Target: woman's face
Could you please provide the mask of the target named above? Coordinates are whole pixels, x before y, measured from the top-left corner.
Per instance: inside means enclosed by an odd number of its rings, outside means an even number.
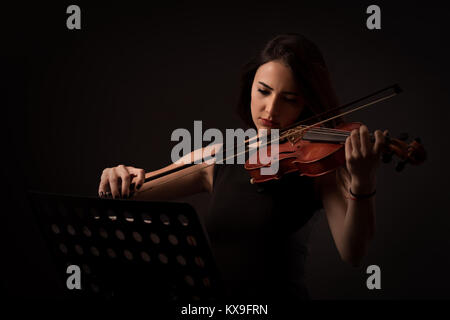
[[[274,60],[260,66],[256,72],[252,86],[251,95],[251,112],[253,121],[257,129],[268,129],[269,132],[271,128],[282,129],[295,122],[298,118],[303,109],[305,104],[290,68],[280,61]]]

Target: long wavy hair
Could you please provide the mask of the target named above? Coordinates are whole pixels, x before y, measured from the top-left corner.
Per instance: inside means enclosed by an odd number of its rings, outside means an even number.
[[[240,80],[240,89],[237,106],[237,113],[243,121],[246,126],[255,128],[252,118],[250,105],[251,99],[251,90],[255,74],[259,67],[264,64],[276,60],[281,61],[290,68],[304,98],[306,102],[306,106],[299,117],[296,122],[338,106],[338,100],[331,82],[329,72],[322,54],[316,45],[302,35],[293,33],[289,33],[276,36],[267,43],[263,49],[242,68]],[[331,126],[336,123],[330,123]]]

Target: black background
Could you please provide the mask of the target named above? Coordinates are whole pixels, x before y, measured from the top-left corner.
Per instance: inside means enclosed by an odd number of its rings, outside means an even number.
[[[54,270],[40,234],[25,201],[25,189],[95,196],[102,168],[123,164],[154,170],[170,164],[171,134],[175,128],[186,128],[193,132],[193,120],[203,120],[203,128],[238,128],[241,124],[232,111],[237,100],[239,68],[272,37],[283,32],[299,32],[316,42],[325,55],[340,102],[344,103],[394,83],[400,83],[404,93],[371,109],[354,114],[350,119],[366,123],[370,129],[389,129],[393,136],[406,131],[413,137],[420,136],[428,152],[428,161],[420,167],[410,167],[400,174],[395,172],[392,165],[381,165],[378,176],[377,211],[377,235],[361,268],[352,268],[340,260],[323,213],[315,217],[306,276],[311,295],[315,299],[386,299],[448,298],[449,240],[447,150],[449,57],[447,14],[441,2],[428,1],[417,4],[404,1],[395,3],[358,1],[227,2],[148,4],[125,2],[119,4],[76,2],[81,8],[82,30],[66,29],[66,6],[75,3],[63,2],[53,4],[3,6],[1,15],[2,45],[2,136],[4,140],[2,193],[9,208],[2,211],[2,246],[1,250],[2,284],[7,295],[24,297],[58,297]],[[382,30],[367,30],[366,25],[366,9],[372,3],[381,7]],[[366,289],[366,267],[372,264],[380,265],[382,290]],[[200,213],[204,215],[209,198],[206,194],[179,200],[191,202]]]

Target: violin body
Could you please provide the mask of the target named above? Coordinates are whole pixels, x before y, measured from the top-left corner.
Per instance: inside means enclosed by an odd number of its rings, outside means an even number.
[[[317,177],[334,171],[345,164],[345,141],[351,131],[360,127],[363,123],[355,122],[342,123],[333,129],[329,129],[318,127],[312,127],[308,130],[303,131],[300,137],[296,138],[294,141],[289,139],[279,144],[279,155],[272,156],[272,161],[279,161],[279,169],[276,174],[270,175],[261,175],[261,167],[269,167],[272,163],[262,164],[259,160],[259,153],[255,152],[247,161],[244,166],[251,176],[251,183],[260,183],[275,179],[279,179],[285,174],[298,171],[301,176]],[[407,162],[415,165],[423,162],[426,157],[425,151],[417,139],[408,145],[405,142],[398,139],[391,139],[387,137],[385,150],[383,152],[383,158],[389,161],[392,159],[392,155],[395,154],[403,161],[396,167],[399,172]],[[267,144],[265,152],[271,158],[271,146]]]

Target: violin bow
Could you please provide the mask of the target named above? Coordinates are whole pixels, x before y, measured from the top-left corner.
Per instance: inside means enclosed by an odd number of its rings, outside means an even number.
[[[337,118],[354,112],[388,99],[402,92],[402,90],[398,84],[394,84],[385,88],[343,105],[336,107],[293,124],[281,130],[282,134],[279,138],[267,142],[264,146],[270,145],[271,143],[298,133],[299,130],[303,132],[316,126],[330,121]],[[308,126],[303,126],[299,129],[298,127],[304,123],[318,118],[323,117],[372,97],[389,90],[393,90],[393,93],[362,105],[356,107],[347,111],[323,120]],[[153,176],[145,178],[144,183],[151,181],[188,168],[195,165],[195,163],[188,163]],[[224,159],[226,160],[235,158],[243,153],[247,154],[249,151],[249,144],[257,141],[258,135],[244,141],[244,145],[245,151],[234,154]],[[175,179],[176,178],[172,178],[157,184],[149,188],[148,190],[153,189],[154,187],[162,185]],[[182,177],[189,175],[205,168],[203,167],[191,172],[185,173]],[[211,159],[215,159],[216,157],[211,155],[207,158],[203,158],[202,161],[207,161]],[[134,183],[131,183],[130,188],[134,189]],[[242,144],[235,147],[238,149],[243,146]],[[208,167],[214,164],[214,162],[205,166]],[[224,150],[225,151],[231,150],[231,148]],[[181,177],[177,177],[176,179],[182,178]]]

